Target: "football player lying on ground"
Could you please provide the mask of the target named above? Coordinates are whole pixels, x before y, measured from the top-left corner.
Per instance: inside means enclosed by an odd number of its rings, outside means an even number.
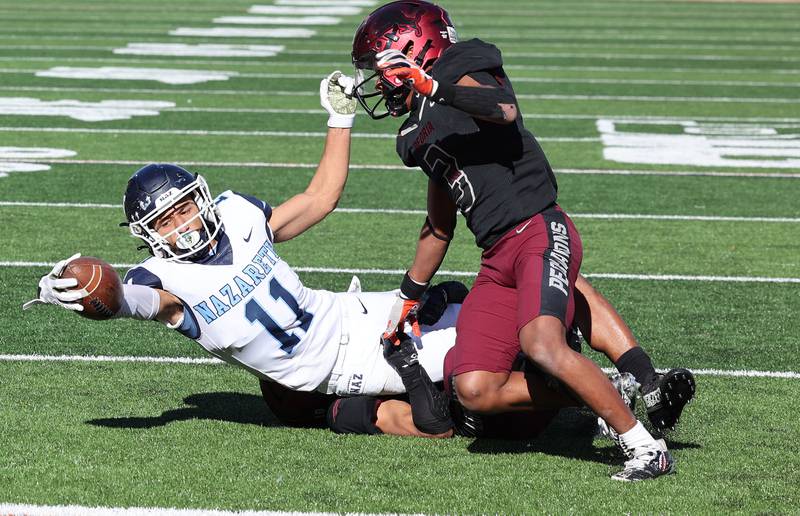
[[[417,302],[443,260],[456,225],[456,209],[460,210],[483,252],[481,269],[458,318],[453,372],[455,393],[463,406],[478,413],[514,411],[533,401],[523,380],[508,373],[519,350],[546,373],[559,380],[619,434],[620,443],[629,460],[614,479],[626,481],[645,480],[673,472],[674,460],[634,416],[597,365],[567,346],[566,332],[573,322],[577,287],[590,302],[593,324],[597,318],[617,336],[633,338],[611,307],[578,276],[583,251],[580,237],[569,216],[558,206],[556,178],[535,137],[525,128],[511,83],[505,72],[499,49],[476,39],[460,43],[446,10],[420,0],[403,0],[384,5],[367,16],[354,35],[352,57],[357,76],[356,95],[372,118],[409,115],[398,131],[397,150],[406,166],[419,166],[428,177],[428,216],[419,237],[415,258],[404,278],[385,336],[391,338],[417,306]],[[672,373],[651,392],[663,402],[675,390],[691,393],[695,383],[687,370]],[[653,368],[634,345],[616,361],[622,367]],[[364,92],[374,79],[375,92]],[[370,97],[378,97],[378,102],[369,106]],[[375,113],[382,102],[386,112]],[[604,336],[592,335],[596,342]]]
[[[174,165],[154,164],[143,167],[130,177],[124,197],[124,209],[130,233],[144,241],[151,256],[127,272],[123,285],[124,299],[116,316],[160,321],[195,341],[214,356],[291,389],[344,395],[401,393],[405,389],[399,376],[383,358],[380,342],[396,293],[336,293],[306,288],[292,268],[277,255],[273,244],[293,239],[323,219],[335,208],[347,180],[351,131],[357,102],[345,92],[353,82],[336,71],[320,84],[321,103],[330,113],[325,148],[319,165],[306,190],[274,208],[253,197],[227,191],[213,199],[203,177]],[[23,306],[47,302],[72,310],[80,310],[85,291],[73,290],[76,279],[59,278],[69,260],[64,260],[40,280],[37,299]],[[454,339],[455,310],[446,310],[436,326],[422,326],[420,360],[424,364],[441,364]]]
[[[452,436],[508,438],[535,438],[549,423],[561,408],[580,406],[579,402],[554,380],[546,376],[520,353],[512,366],[511,375],[520,376],[527,385],[533,402],[521,408],[525,411],[488,415],[477,415],[463,408],[452,394],[452,386],[433,382],[419,362],[413,338],[403,333],[398,347],[389,339],[382,339],[385,358],[399,374],[409,395],[386,397],[370,396],[342,397],[334,395],[292,391],[274,382],[261,380],[260,385],[263,397],[272,413],[284,424],[297,427],[328,427],[336,433],[377,434],[424,437],[448,437]],[[449,281],[434,286],[428,290],[418,315],[424,325],[435,325],[451,304],[461,304],[467,295],[467,287],[459,282]],[[632,373],[614,373],[610,379],[622,399],[633,410],[640,385]],[[437,378],[451,378],[453,363],[452,348],[446,355],[441,372],[437,368],[430,371]],[[597,430],[602,435],[618,442],[618,435],[599,417]],[[569,332],[568,342],[571,348],[580,352],[582,335],[574,329]],[[626,343],[617,340],[613,346],[602,351],[608,357],[622,354]],[[441,433],[432,434],[424,430],[436,427]],[[442,398],[442,390],[446,390],[446,399]],[[658,444],[665,446],[662,439]]]

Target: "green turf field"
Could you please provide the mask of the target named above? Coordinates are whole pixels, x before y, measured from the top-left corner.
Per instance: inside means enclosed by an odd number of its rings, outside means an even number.
[[[206,358],[200,346],[157,324],[126,321],[91,323],[51,306],[21,312],[49,265],[78,251],[120,265],[120,271],[146,257],[123,227],[120,203],[128,176],[150,161],[176,162],[205,175],[214,194],[229,189],[261,197],[274,206],[306,187],[323,148],[326,116],[318,104],[318,80],[334,69],[349,71],[351,34],[369,8],[314,29],[312,38],[265,38],[172,36],[178,28],[212,28],[216,17],[244,16],[254,3],[241,0],[0,0],[0,288],[0,514],[5,504],[281,511],[439,513],[796,513],[800,504],[800,426],[795,410],[800,394],[800,203],[800,7],[797,3],[591,0],[443,0],[463,39],[477,36],[500,46],[528,128],[537,136],[558,176],[560,204],[573,216],[585,246],[583,270],[622,313],[659,368],[683,366],[699,369],[697,398],[669,439],[679,473],[653,482],[625,486],[607,478],[623,461],[608,441],[591,440],[591,416],[568,412],[537,441],[446,440],[334,435],[328,431],[282,428],[263,403],[254,377],[228,366],[199,363],[84,362],[80,356]],[[356,269],[366,290],[394,289],[412,258],[425,204],[426,179],[420,171],[404,169],[393,150],[397,121],[358,117],[354,131],[351,174],[338,212],[307,233],[275,248],[310,287],[344,291]],[[140,80],[81,79],[36,75],[57,68],[121,67],[224,72],[229,79],[185,84]],[[144,43],[279,45],[285,48],[272,57],[129,55],[113,51]],[[481,257],[462,219],[440,276],[471,282]],[[613,140],[629,147],[652,141],[650,150],[622,160],[605,153]],[[138,103],[132,116],[77,105],[107,101]],[[728,136],[725,160],[708,161]],[[33,147],[69,151],[33,155]],[[73,359],[32,361],[62,355]]]

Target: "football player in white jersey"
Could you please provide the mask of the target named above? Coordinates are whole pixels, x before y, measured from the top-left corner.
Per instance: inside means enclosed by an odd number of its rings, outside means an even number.
[[[395,293],[336,293],[304,287],[296,273],[277,255],[274,244],[294,238],[325,218],[336,206],[346,182],[349,167],[350,135],[357,103],[348,93],[353,80],[336,71],[320,83],[321,103],[330,114],[324,151],[318,168],[305,191],[272,208],[264,201],[228,190],[213,198],[203,177],[172,164],[153,164],[143,167],[130,177],[124,199],[124,209],[130,233],[144,241],[152,256],[127,272],[124,281],[124,302],[116,316],[160,321],[195,341],[214,356],[245,369],[264,380],[277,382],[293,390],[343,395],[400,393],[406,390],[401,379],[384,358],[380,339],[396,297]],[[443,358],[454,342],[458,305],[450,306],[435,325],[423,325],[417,341],[420,362],[433,376],[433,381],[441,381]],[[79,293],[67,287],[68,280],[58,279],[68,259],[41,279],[38,303],[47,302],[80,311]]]

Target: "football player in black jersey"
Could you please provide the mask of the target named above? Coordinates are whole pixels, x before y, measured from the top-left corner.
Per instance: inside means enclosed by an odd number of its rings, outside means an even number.
[[[406,166],[419,166],[428,176],[428,215],[421,232],[414,261],[404,279],[384,337],[396,338],[398,326],[413,321],[418,302],[445,255],[456,224],[456,209],[460,210],[483,252],[481,269],[459,317],[452,369],[456,396],[467,409],[484,414],[528,409],[535,395],[517,375],[509,375],[512,362],[520,349],[542,370],[568,387],[614,429],[629,460],[613,478],[626,481],[645,480],[674,471],[674,460],[633,415],[599,367],[567,346],[565,334],[578,310],[578,324],[593,328],[588,340],[593,347],[602,348],[604,339],[623,339],[631,344],[614,364],[635,374],[640,383],[658,386],[652,390],[667,416],[656,421],[674,424],[695,388],[690,372],[678,369],[658,379],[647,355],[635,343],[633,336],[611,306],[578,275],[582,254],[581,238],[568,216],[556,203],[558,183],[538,141],[525,129],[511,82],[505,73],[499,49],[476,39],[460,43],[448,15],[441,7],[419,0],[401,0],[384,5],[370,14],[356,30],[352,56],[356,71],[356,96],[372,118],[408,115],[397,136],[397,151]]]

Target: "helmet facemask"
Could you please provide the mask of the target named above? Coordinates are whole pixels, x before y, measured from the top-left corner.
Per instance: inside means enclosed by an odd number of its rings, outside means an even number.
[[[364,69],[356,67],[355,73],[356,83],[353,94],[370,117],[377,120],[390,116],[397,117],[405,115],[409,110],[407,103],[407,98],[413,91],[404,84],[398,86],[394,81],[387,78],[379,71],[368,70],[369,76]],[[374,90],[370,93],[365,93],[365,89],[370,89]],[[377,97],[377,100],[370,105],[370,100]],[[383,105],[384,110],[379,112]]]
[[[222,226],[217,206],[210,194],[207,184],[199,174],[195,180],[182,189],[172,188],[155,199],[156,208],[139,220],[129,223],[129,228],[133,236],[143,239],[154,255],[165,260],[185,263],[195,259],[204,257],[209,251],[210,245],[218,235]],[[193,200],[198,209],[198,213],[178,227],[163,236],[152,226],[158,218],[187,198]],[[185,228],[199,218],[202,228],[185,232]],[[168,239],[173,235],[177,236],[175,247],[170,245]]]

